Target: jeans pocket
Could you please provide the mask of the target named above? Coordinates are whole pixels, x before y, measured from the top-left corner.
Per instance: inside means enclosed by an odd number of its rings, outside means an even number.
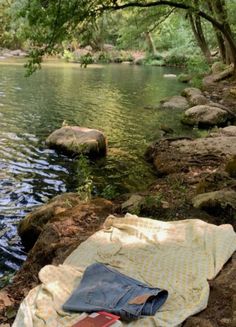
[[[88,304],[103,308],[107,308],[112,309],[116,308],[119,302],[132,288],[132,286],[121,286],[118,288],[113,288],[111,285],[111,288],[105,290],[101,288],[94,288],[89,291],[88,294],[86,301]]]

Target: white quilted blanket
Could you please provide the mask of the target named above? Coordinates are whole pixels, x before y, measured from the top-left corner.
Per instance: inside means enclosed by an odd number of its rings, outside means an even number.
[[[209,293],[208,280],[214,278],[236,249],[236,234],[231,225],[225,225],[217,226],[206,223],[200,220],[187,220],[171,222],[164,222],[135,216],[128,214],[123,218],[116,218],[110,215],[105,222],[104,228],[93,235],[83,243],[65,260],[64,264],[57,267],[50,265],[44,267],[39,274],[42,284],[31,291],[22,303],[12,327],[70,327],[78,320],[79,314],[69,314],[62,311],[61,306],[69,296],[74,288],[79,284],[81,277],[86,267],[95,262],[101,262],[109,265],[132,277],[159,288],[168,289],[169,297],[163,306],[154,317],[149,317],[124,325],[132,327],[168,327],[180,325],[187,317],[204,309],[207,305]]]

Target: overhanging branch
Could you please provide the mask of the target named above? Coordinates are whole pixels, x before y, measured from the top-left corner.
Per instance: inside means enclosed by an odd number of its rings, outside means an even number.
[[[221,30],[224,26],[224,25],[216,20],[211,16],[204,12],[198,9],[197,8],[197,13],[195,7],[190,5],[173,1],[164,0],[160,0],[158,1],[153,1],[145,3],[141,2],[138,1],[129,3],[129,2],[122,5],[114,4],[116,5],[102,5],[100,9],[99,8],[100,11],[111,10],[120,10],[128,8],[136,8],[134,7],[142,8],[146,8],[160,6],[168,6],[181,9],[194,11],[201,17],[212,23],[214,26]]]

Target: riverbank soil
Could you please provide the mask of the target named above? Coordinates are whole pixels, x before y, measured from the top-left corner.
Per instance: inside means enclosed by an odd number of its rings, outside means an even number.
[[[120,215],[130,212],[143,216],[164,220],[199,219],[215,224],[231,223],[236,230],[236,126],[232,125],[225,128],[215,129],[207,137],[199,139],[179,138],[162,139],[156,142],[147,149],[146,158],[154,167],[157,175],[156,181],[151,185],[147,191],[123,196],[112,202],[102,199],[96,199],[84,204],[75,194],[65,195],[51,201],[39,210],[30,214],[20,229],[23,238],[29,232],[37,236],[27,245],[31,248],[26,262],[10,284],[0,292],[0,321],[4,324],[11,324],[21,301],[31,288],[38,284],[38,271],[46,264],[59,264],[83,241],[100,228],[108,214],[114,213]],[[207,308],[194,317],[190,317],[182,326],[187,327],[231,327],[236,326],[236,255],[235,253],[216,278],[209,282],[211,291]],[[205,86],[205,96],[215,103],[219,103],[236,113],[236,81],[227,80]],[[34,222],[42,220],[41,226]]]

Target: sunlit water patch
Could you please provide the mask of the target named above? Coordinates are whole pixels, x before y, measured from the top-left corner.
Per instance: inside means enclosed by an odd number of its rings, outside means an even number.
[[[146,106],[157,106],[160,100],[168,96],[178,94],[183,87],[176,79],[168,79],[163,77],[163,73],[173,73],[173,69],[119,65],[96,66],[82,69],[78,65],[58,64],[47,65],[33,76],[28,79],[24,77],[24,68],[19,65],[5,65],[1,63],[0,68],[0,224],[0,275],[7,271],[17,270],[25,258],[25,254],[17,234],[17,223],[31,210],[56,195],[68,191],[75,191],[77,186],[77,161],[64,156],[46,148],[44,143],[45,139],[52,131],[61,126],[63,121],[73,124],[102,130],[108,138],[109,150],[107,158],[99,160],[92,164],[92,172],[95,186],[95,192],[100,193],[107,185],[111,185],[121,192],[126,192],[144,189],[154,180],[154,173],[151,167],[145,162],[143,155],[148,143],[160,136],[160,126],[164,124],[169,126],[175,131],[175,135],[190,132],[182,127],[179,120],[181,113],[177,111],[166,111],[155,109],[145,109]]]

